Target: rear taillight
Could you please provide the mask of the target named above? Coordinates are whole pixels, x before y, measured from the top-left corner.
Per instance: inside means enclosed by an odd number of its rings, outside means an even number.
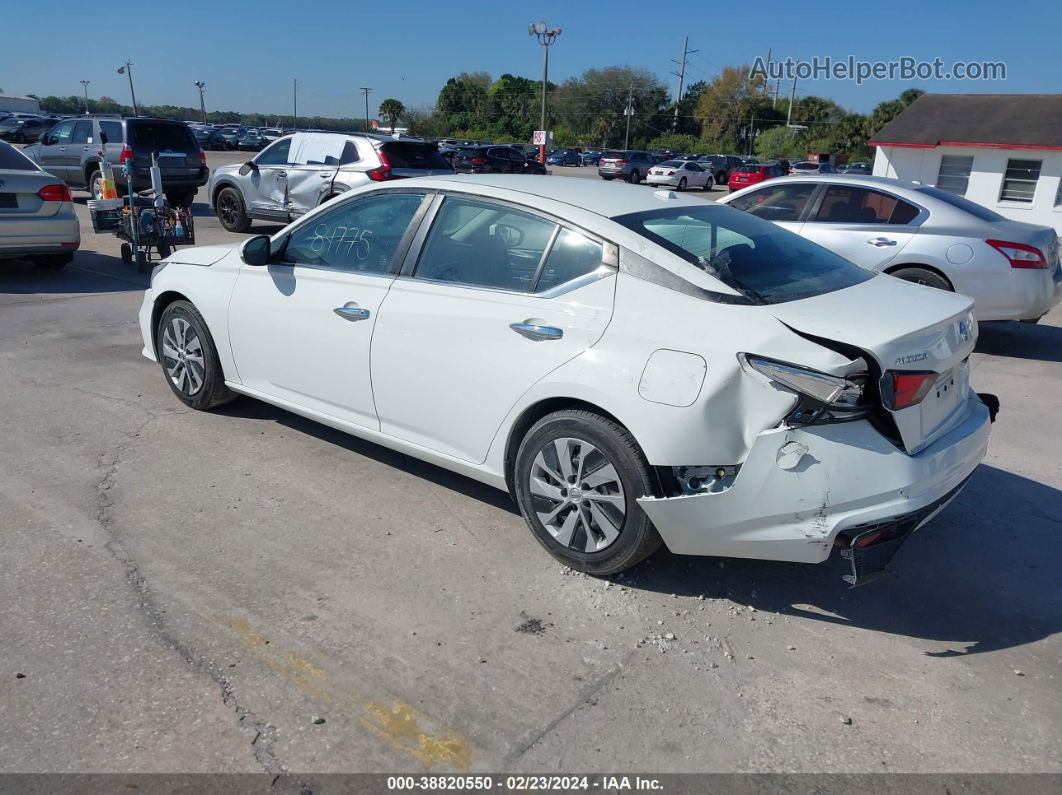
[[[613,161],[615,165],[626,165],[628,161],[624,160],[617,160]]]
[[[898,411],[918,404],[927,396],[938,378],[938,374],[934,372],[903,372],[891,371],[885,373],[881,381],[881,394],[884,405],[892,411]]]
[[[393,178],[391,172],[391,164],[386,154],[381,151],[379,157],[382,165],[366,172],[366,174],[372,181],[385,181]]]
[[[1040,269],[1047,268],[1048,264],[1042,251],[1032,246],[1025,244],[994,239],[989,239],[985,242],[1005,256],[1012,268],[1033,269]]]
[[[42,201],[49,202],[72,202],[72,195],[69,187],[64,184],[52,184],[42,187],[36,194]]]
[[[199,154],[199,158],[201,165],[206,166],[207,162],[205,152],[206,151],[200,150]]]
[[[486,165],[488,161],[484,158],[480,158],[473,158],[469,161],[474,165]]]
[[[668,176],[672,176],[675,175],[676,171],[672,170],[668,172],[667,173]]]
[[[120,153],[119,162],[120,164],[124,164],[125,162],[134,158],[134,154],[131,148],[127,145],[123,145],[123,147]]]

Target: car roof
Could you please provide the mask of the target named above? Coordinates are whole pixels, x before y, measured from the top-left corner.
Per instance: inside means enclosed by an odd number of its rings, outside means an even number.
[[[420,177],[403,180],[402,187],[423,187],[439,189],[458,189],[482,186],[513,193],[514,202],[530,196],[574,206],[595,214],[608,218],[635,212],[679,206],[703,206],[706,200],[668,191],[647,191],[644,187],[573,177],[530,175],[456,174],[451,176]],[[661,192],[670,193],[673,198],[661,199],[656,194]]]

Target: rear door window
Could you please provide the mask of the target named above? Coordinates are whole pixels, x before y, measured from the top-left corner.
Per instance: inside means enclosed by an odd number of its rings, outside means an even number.
[[[115,121],[100,121],[99,126],[102,133],[106,135],[107,143],[123,143],[123,131],[121,122]]]
[[[71,138],[71,143],[88,143],[91,137],[92,127],[91,122],[87,121],[78,121],[74,127]]]
[[[798,222],[817,186],[813,183],[789,183],[754,191],[728,202],[729,206],[733,207],[769,221]]]
[[[562,229],[556,239],[544,264],[534,289],[538,293],[546,291],[594,271],[601,265],[603,256],[602,244],[578,232],[568,229]]]
[[[826,223],[871,224],[901,224],[908,223],[918,215],[918,210],[908,203],[903,202],[896,197],[879,191],[858,187],[831,185],[827,189],[815,218],[815,222]],[[892,220],[895,212],[896,220]]]

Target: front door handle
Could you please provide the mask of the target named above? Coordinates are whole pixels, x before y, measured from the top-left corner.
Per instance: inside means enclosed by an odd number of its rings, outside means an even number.
[[[370,310],[354,306],[344,306],[333,309],[334,313],[346,320],[351,321],[358,321],[370,318]]]
[[[896,241],[882,237],[878,237],[867,240],[867,242],[878,247],[888,246],[892,246],[896,245]]]
[[[510,329],[519,334],[531,340],[537,341],[560,340],[563,336],[563,330],[559,328],[539,324],[532,321],[525,321],[520,323],[514,323],[510,324]]]

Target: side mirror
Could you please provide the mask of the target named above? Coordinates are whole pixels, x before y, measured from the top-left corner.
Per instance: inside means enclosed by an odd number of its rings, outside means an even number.
[[[43,145],[47,144],[48,137],[48,133],[41,133],[38,138],[38,142]]]
[[[271,241],[269,236],[263,235],[258,235],[247,240],[243,245],[241,249],[241,258],[247,265],[256,266],[264,266],[269,263],[271,255]]]
[[[256,171],[258,167],[253,161],[248,161],[243,164],[239,170],[240,176],[245,176],[252,171]]]

